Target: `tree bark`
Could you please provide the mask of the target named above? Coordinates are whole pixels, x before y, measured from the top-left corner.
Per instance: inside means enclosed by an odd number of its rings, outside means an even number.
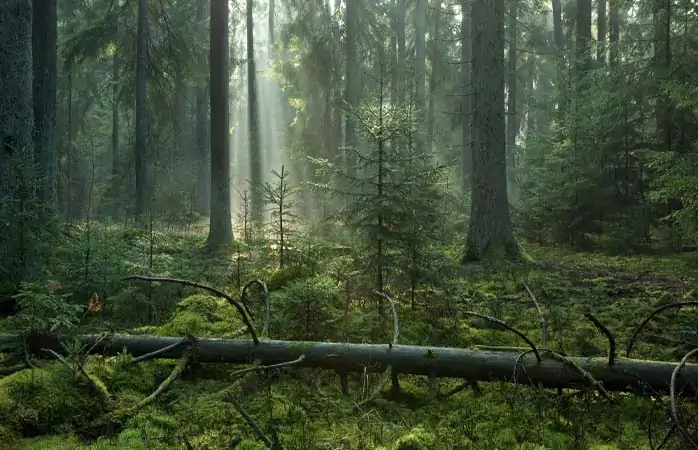
[[[470,219],[465,248],[463,262],[504,258],[517,259],[520,255],[511,223],[507,190],[505,135],[504,86],[504,0],[474,0],[472,7],[473,62],[472,67],[473,88],[472,131],[472,198]]]
[[[39,178],[38,188],[39,198],[43,203],[47,213],[51,213],[57,209],[56,168],[57,155],[56,148],[56,117],[57,95],[57,0],[49,0],[42,2],[35,2],[33,10],[32,37],[33,85],[34,131],[34,149]]]
[[[262,226],[264,205],[261,190],[263,180],[262,167],[262,153],[259,129],[259,122],[260,118],[258,97],[254,43],[254,19],[253,14],[254,0],[246,0],[246,24],[247,40],[246,44],[247,70],[248,115],[248,130],[250,173],[251,206],[251,218],[255,229]]]
[[[209,92],[211,112],[210,128],[211,150],[211,199],[210,204],[211,210],[209,231],[207,246],[209,251],[214,251],[223,245],[231,243],[233,237],[231,212],[230,183],[229,109],[228,105],[229,85],[229,59],[228,30],[229,8],[227,0],[211,0],[210,42],[210,88]]]
[[[470,180],[472,173],[472,39],[471,0],[463,0],[461,6],[462,12],[461,35],[461,59],[463,90],[462,107],[462,140],[461,163],[461,179],[463,192],[470,187]]]
[[[138,9],[137,47],[136,66],[135,127],[135,139],[134,154],[135,166],[135,222],[142,222],[146,206],[146,160],[145,156],[147,143],[147,84],[148,62],[148,30],[149,26],[148,15],[148,0],[139,0]]]
[[[208,76],[195,87],[195,113],[196,117],[195,132],[195,144],[196,152],[194,156],[196,173],[195,190],[195,209],[197,213],[206,216],[210,215],[210,190],[211,186],[210,171],[210,160],[209,109],[208,94],[210,89]],[[209,17],[209,0],[197,0],[197,22],[198,32],[202,41],[208,40],[207,20]]]
[[[30,0],[13,0],[0,2],[0,109],[2,116],[0,123],[0,204],[0,235],[4,239],[0,248],[0,271],[3,279],[0,283],[0,290],[12,291],[23,278],[27,268],[27,260],[32,255],[25,247],[24,231],[26,210],[26,203],[34,194],[30,168],[34,162],[33,141],[32,62],[32,9]]]
[[[298,366],[323,368],[330,370],[360,372],[367,371],[383,371],[389,364],[395,373],[425,375],[447,378],[460,378],[485,382],[496,381],[540,385],[549,388],[578,388],[589,386],[588,379],[569,364],[544,356],[539,364],[533,354],[522,357],[516,379],[512,377],[520,353],[508,352],[404,345],[362,344],[265,340],[256,345],[247,340],[199,339],[197,343],[197,361],[204,363],[228,363],[241,364],[257,362],[268,365],[295,360],[304,355]],[[606,390],[652,394],[656,392],[667,393],[676,363],[618,358],[609,366],[607,358],[572,357],[568,359],[603,385]],[[174,346],[183,338],[124,335],[117,334],[105,339],[103,335],[83,335],[76,338],[84,345],[92,349],[92,353],[112,356],[126,350],[133,358],[155,352],[170,346],[175,347],[157,355],[157,358],[180,358],[186,350],[186,346]],[[684,395],[696,395],[698,379],[698,364],[687,364],[682,368],[676,384],[677,391]],[[27,343],[38,353],[42,347],[62,351],[60,341],[56,338]],[[22,337],[15,334],[0,334],[0,349],[22,342]]]

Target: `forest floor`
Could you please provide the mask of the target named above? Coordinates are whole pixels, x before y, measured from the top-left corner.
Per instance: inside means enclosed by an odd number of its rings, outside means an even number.
[[[337,374],[315,369],[286,368],[269,377],[254,373],[231,381],[232,366],[205,365],[188,368],[148,406],[132,409],[170,375],[178,361],[158,360],[129,365],[127,354],[107,359],[71,347],[67,342],[65,363],[32,359],[35,366],[0,378],[0,449],[225,449],[267,448],[255,439],[253,431],[234,406],[237,401],[269,437],[277,435],[284,449],[406,450],[499,449],[553,450],[564,449],[656,449],[671,425],[660,405],[649,396],[614,393],[610,401],[591,391],[542,391],[506,383],[480,383],[481,394],[467,388],[447,398],[430,395],[428,379],[400,375],[402,394],[391,399],[389,384],[381,395],[360,407],[382,375],[364,374],[350,378],[349,395],[342,395]],[[235,337],[242,324],[231,305],[204,293],[176,285],[121,281],[122,277],[135,273],[177,277],[213,285],[236,294],[249,279],[260,278],[269,285],[272,317],[269,330],[271,338],[345,342],[387,342],[392,328],[377,316],[370,294],[371,275],[362,272],[363,257],[321,240],[298,243],[290,265],[279,270],[274,248],[253,249],[241,243],[229,252],[212,257],[202,255],[204,237],[201,233],[145,232],[103,226],[86,231],[78,228],[56,253],[50,279],[59,282],[70,300],[85,304],[94,292],[101,298],[101,311],[83,318],[72,332],[92,333],[110,328],[120,332],[166,336]],[[400,344],[458,347],[525,345],[517,336],[458,313],[469,310],[500,318],[540,343],[542,335],[539,315],[526,286],[540,304],[548,326],[548,348],[574,356],[602,356],[608,353],[608,341],[583,314],[590,312],[613,333],[623,357],[632,332],[658,305],[697,298],[698,254],[620,257],[524,245],[535,261],[527,265],[457,267],[458,244],[430,251],[430,266],[440,277],[412,293],[398,276],[390,287],[400,318]],[[698,311],[693,308],[665,311],[648,324],[631,357],[677,362],[698,339]],[[28,291],[34,302],[33,318],[0,320],[0,332],[18,331],[53,307],[39,287]],[[696,403],[681,403],[687,423],[698,423]],[[92,378],[91,384],[67,368],[72,360]],[[459,384],[458,380],[440,379],[439,391],[446,392]],[[685,448],[674,435],[662,449]],[[110,393],[108,400],[91,390],[96,383]],[[109,421],[99,421],[108,412]]]

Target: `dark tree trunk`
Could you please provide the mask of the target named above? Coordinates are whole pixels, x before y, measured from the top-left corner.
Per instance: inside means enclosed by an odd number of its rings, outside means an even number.
[[[135,111],[135,144],[134,148],[135,174],[135,221],[142,224],[146,206],[146,179],[147,175],[146,166],[147,131],[148,112],[147,105],[148,44],[148,31],[149,27],[148,14],[148,0],[139,0],[138,7],[137,47],[136,64],[136,88]]]
[[[47,0],[43,2],[35,2],[33,11],[32,34],[34,134],[34,147],[39,185],[39,198],[43,203],[49,213],[55,211],[57,206],[56,187],[56,120],[57,86],[57,0]]]
[[[32,61],[32,15],[31,0],[7,0],[0,3],[0,109],[2,116],[0,123],[0,201],[2,205],[0,209],[0,236],[3,240],[0,249],[0,309],[4,309],[3,295],[14,291],[22,280],[32,253],[25,248],[25,218],[28,201],[35,195],[32,171],[28,170],[35,161],[33,146]]]
[[[473,57],[472,70],[473,82],[472,197],[470,223],[462,262],[504,257],[517,258],[520,254],[513,234],[507,192],[506,167],[504,92],[504,0],[474,0],[472,6]]]
[[[210,40],[210,84],[211,128],[210,132],[211,146],[211,202],[210,227],[207,242],[208,251],[215,251],[223,245],[231,243],[233,237],[231,213],[230,184],[229,113],[228,103],[229,89],[229,62],[228,27],[229,9],[227,0],[211,0]]]
[[[195,134],[195,153],[194,157],[196,174],[195,189],[195,211],[200,214],[206,216],[210,214],[211,187],[210,170],[210,163],[209,108],[208,98],[209,84],[207,76],[205,81],[200,82],[195,89],[195,113],[196,117]],[[206,25],[209,15],[209,0],[197,0],[197,20],[199,32],[202,41],[208,38],[208,30]]]

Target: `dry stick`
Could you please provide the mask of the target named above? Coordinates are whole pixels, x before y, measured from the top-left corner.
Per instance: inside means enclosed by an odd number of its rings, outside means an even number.
[[[253,279],[246,284],[243,288],[241,298],[243,304],[247,312],[254,322],[255,319],[252,313],[249,309],[247,305],[247,290],[251,285],[256,284],[262,287],[264,293],[265,299],[265,305],[266,309],[265,314],[265,321],[263,329],[261,333],[263,336],[268,332],[270,325],[270,301],[268,288],[265,282],[260,279]]]
[[[360,402],[353,405],[352,409],[357,409],[374,400],[378,396],[388,380],[392,378],[394,382],[398,378],[391,375],[393,374],[391,365],[388,365],[381,379],[371,394],[366,398]],[[374,293],[382,297],[388,301],[391,307],[393,315],[394,334],[392,342],[389,346],[389,348],[398,344],[399,332],[398,316],[395,304],[392,298],[383,292],[374,291]]]
[[[547,347],[547,323],[544,316],[542,309],[537,299],[528,285],[524,281],[523,285],[529,296],[533,302],[535,306],[539,316],[539,321],[541,328],[542,332],[541,343],[541,348],[546,351]]]
[[[609,330],[594,316],[590,313],[585,313],[584,317],[591,321],[600,332],[606,336],[609,342],[609,347],[608,364],[613,365],[615,361],[616,347],[615,339]]]
[[[122,279],[125,280],[139,280],[151,282],[155,282],[174,283],[206,290],[218,296],[226,299],[230,304],[236,308],[252,339],[255,344],[259,344],[259,340],[250,319],[241,303],[235,300],[229,295],[216,288],[206,285],[188,280],[165,277],[155,277],[139,275],[130,275]]]
[[[153,359],[160,355],[178,347],[185,344],[190,344],[194,342],[193,336],[188,336],[175,343],[158,350],[141,356],[133,359],[128,362],[128,364],[137,364],[137,363]]]
[[[505,322],[501,320],[496,318],[471,311],[465,311],[464,314],[480,318],[502,326],[511,331],[523,339],[530,347],[536,358],[539,363],[542,362],[539,352],[534,343],[526,336],[522,333]]]
[[[689,445],[693,448],[698,448],[698,445],[692,440],[690,435],[686,429],[681,425],[676,398],[676,380],[681,370],[686,364],[689,358],[698,353],[698,348],[695,348],[687,353],[681,360],[672,373],[670,387],[670,395],[671,415],[675,424],[685,441],[687,445]]]
[[[635,341],[637,337],[645,328],[650,321],[658,314],[666,309],[673,308],[680,308],[684,306],[698,306],[698,301],[687,301],[683,302],[678,302],[666,304],[661,306],[656,309],[637,327],[632,336],[629,342],[626,352],[626,357],[630,357]]]
[[[261,370],[267,370],[289,366],[300,363],[305,360],[305,355],[301,355],[301,356],[294,360],[286,362],[275,364],[263,366],[254,366],[239,370],[232,373],[230,377],[236,377],[244,374],[250,372]]]

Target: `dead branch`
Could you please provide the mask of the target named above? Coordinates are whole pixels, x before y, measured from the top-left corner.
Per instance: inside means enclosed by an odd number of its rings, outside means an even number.
[[[125,280],[139,280],[153,282],[174,283],[206,290],[218,296],[226,299],[230,304],[236,308],[252,339],[255,344],[259,344],[259,340],[250,319],[241,303],[233,299],[231,296],[216,288],[206,285],[188,280],[165,277],[155,277],[139,275],[131,275],[122,279]]]
[[[241,297],[242,303],[253,321],[255,321],[254,316],[247,306],[248,295],[248,291],[249,287],[255,284],[259,285],[263,290],[265,302],[265,320],[263,328],[261,334],[264,335],[269,331],[270,324],[270,320],[271,308],[268,288],[265,282],[260,279],[254,279],[246,283],[242,291]]]
[[[585,313],[584,316],[593,323],[600,332],[606,336],[609,342],[609,346],[608,363],[610,365],[614,364],[615,360],[616,350],[616,345],[615,340],[613,336],[609,330],[594,316],[590,313]]]
[[[541,348],[545,350],[547,347],[547,323],[541,307],[537,299],[528,285],[524,281],[523,285],[529,296],[533,302],[535,306],[539,316],[539,321],[541,328],[542,333],[541,342]]]
[[[694,449],[698,447],[691,437],[689,432],[682,426],[678,410],[678,404],[676,396],[676,381],[681,371],[686,364],[689,358],[691,358],[694,354],[698,354],[698,348],[695,348],[687,353],[681,360],[672,373],[670,385],[670,396],[671,416],[676,427],[680,433],[686,445]]]
[[[465,311],[464,314],[476,317],[498,324],[511,331],[520,337],[529,345],[537,360],[540,363],[542,360],[538,351],[535,345],[529,338],[519,331],[505,322],[501,320],[496,318],[471,311]]]
[[[626,357],[630,357],[635,341],[637,337],[645,328],[650,321],[658,314],[666,309],[675,308],[679,309],[684,306],[698,306],[698,301],[687,301],[683,302],[678,302],[666,304],[661,306],[657,308],[637,327],[629,341],[628,346],[626,352]]]

